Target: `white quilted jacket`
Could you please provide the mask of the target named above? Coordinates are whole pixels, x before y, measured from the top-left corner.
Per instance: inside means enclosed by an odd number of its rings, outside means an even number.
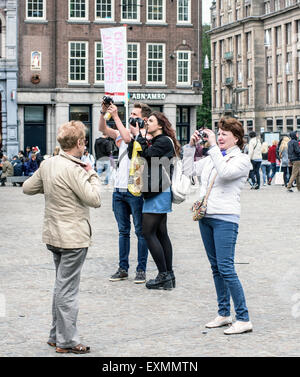
[[[217,177],[210,193],[207,204],[207,214],[231,214],[240,215],[240,193],[247,179],[250,170],[252,166],[248,155],[242,153],[238,147],[234,147],[227,150],[227,154],[224,158],[218,146],[212,147],[208,152],[208,156],[195,162],[194,160],[195,148],[188,145],[184,146],[183,167],[184,174],[188,176],[199,176],[201,179],[200,193],[199,198],[204,197],[208,187],[216,172],[218,173]]]

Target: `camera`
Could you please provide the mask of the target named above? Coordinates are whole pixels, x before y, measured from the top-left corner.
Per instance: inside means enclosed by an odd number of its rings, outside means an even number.
[[[134,127],[136,127],[136,123],[137,123],[139,128],[144,128],[145,124],[143,119],[139,118],[135,118],[131,117],[129,119],[129,124]]]
[[[114,103],[113,99],[112,98],[108,96],[104,96],[102,100],[105,106],[109,106]],[[110,120],[111,116],[112,115],[108,112],[106,112],[104,116],[105,121],[106,120]]]
[[[104,96],[102,100],[103,100],[103,103],[107,106],[112,105],[110,104],[114,103],[114,102],[112,98],[108,96]]]
[[[198,132],[198,134],[201,139],[200,143],[204,143],[208,140],[204,140],[204,138],[208,138],[208,135],[202,130],[204,129],[199,129]]]

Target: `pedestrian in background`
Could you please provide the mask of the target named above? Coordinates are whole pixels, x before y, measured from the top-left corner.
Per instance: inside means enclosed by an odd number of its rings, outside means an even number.
[[[277,140],[273,140],[272,145],[269,149],[268,152],[268,160],[271,164],[271,171],[270,176],[268,182],[269,185],[271,185],[272,180],[276,173],[276,159],[277,161],[276,151],[278,143],[278,141]]]
[[[2,158],[2,162],[0,165],[0,166],[2,169],[2,173],[0,179],[0,184],[1,186],[5,186],[5,183],[7,179],[7,177],[10,177],[14,175],[14,171],[13,167],[11,163],[6,155],[3,155]]]
[[[297,188],[299,192],[300,190],[300,148],[298,138],[298,133],[299,132],[295,131],[290,133],[291,140],[288,143],[288,157],[292,164],[292,173],[289,181],[287,185],[287,188],[289,192],[293,192],[292,187],[294,180],[296,180]]]
[[[284,183],[284,184],[286,188],[289,180],[289,175],[288,166],[289,162],[288,155],[288,144],[289,140],[290,140],[288,136],[284,136],[281,142],[279,149],[279,154],[281,170],[283,171]]]
[[[43,239],[53,256],[56,272],[56,277],[53,297],[52,314],[53,319],[48,344],[55,347],[57,353],[89,353],[91,348],[80,343],[76,324],[78,313],[78,296],[81,270],[91,241],[91,229],[89,217],[89,207],[99,208],[101,204],[100,199],[100,181],[98,175],[89,164],[85,164],[80,160],[84,152],[85,144],[85,127],[83,123],[78,121],[72,121],[61,126],[58,131],[57,139],[62,149],[58,155],[44,160],[40,167],[23,185],[23,192],[28,195],[45,194],[45,211],[43,231]]]
[[[270,172],[271,168],[271,164],[268,160],[268,154],[269,146],[267,142],[263,142],[262,145],[261,151],[262,155],[262,160],[261,167],[263,179],[263,185],[265,186],[269,181]]]
[[[89,153],[89,152],[86,146],[84,152],[84,153],[81,159],[81,161],[82,161],[91,165],[92,168],[95,169],[95,159],[93,155]]]
[[[212,130],[204,129],[209,147],[208,156],[198,161],[194,162],[195,144],[200,141],[200,134],[196,131],[192,136],[189,144],[184,147],[183,167],[185,175],[190,176],[194,175],[201,176],[200,198],[204,197],[213,179],[215,179],[207,203],[207,211],[203,218],[199,220],[199,225],[202,239],[212,270],[217,295],[218,307],[218,316],[212,321],[207,323],[205,327],[212,328],[224,326],[232,323],[232,318],[230,314],[230,297],[232,297],[236,314],[236,322],[224,332],[226,335],[242,333],[252,331],[252,324],[250,320],[243,289],[235,270],[234,265],[235,246],[238,233],[240,214],[240,193],[247,179],[251,166],[249,156],[242,153],[244,132],[242,124],[236,118],[223,118],[218,122],[218,145],[215,134]]]
[[[252,183],[252,188],[256,190],[260,188],[260,168],[262,160],[261,144],[260,139],[256,136],[256,132],[252,131],[249,134],[250,139],[249,144],[249,152],[248,152],[251,163],[253,168],[250,172],[250,179]]]

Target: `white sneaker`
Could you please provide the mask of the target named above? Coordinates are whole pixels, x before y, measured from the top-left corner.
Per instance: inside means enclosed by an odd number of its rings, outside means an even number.
[[[232,326],[225,330],[224,329],[224,334],[228,335],[245,333],[248,332],[252,332],[253,328],[251,321],[244,322],[242,321],[236,321]]]
[[[232,317],[230,316],[227,317],[217,316],[214,320],[206,324],[205,327],[210,328],[215,328],[224,326],[232,323]]]

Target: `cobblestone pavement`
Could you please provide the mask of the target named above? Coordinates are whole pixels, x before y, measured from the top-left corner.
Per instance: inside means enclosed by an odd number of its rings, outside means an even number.
[[[204,324],[216,316],[216,298],[209,264],[200,237],[198,224],[191,220],[190,208],[193,196],[186,202],[173,207],[173,211],[168,218],[169,233],[174,247],[174,268],[178,285],[173,291],[149,291],[142,285],[134,284],[136,261],[136,239],[133,227],[129,277],[127,281],[111,282],[107,279],[118,268],[118,236],[116,223],[111,208],[111,190],[103,187],[102,198],[103,204],[100,209],[92,209],[93,244],[90,248],[82,273],[80,289],[80,307],[78,325],[82,343],[90,345],[92,352],[90,356],[104,357],[157,356],[201,357],[208,356],[300,356],[299,340],[300,336],[300,193],[289,193],[281,186],[266,186],[257,191],[245,186],[242,195],[242,214],[236,253],[236,268],[244,288],[251,319],[254,326],[254,333],[231,336],[225,336],[222,329],[205,329]],[[0,252],[0,356],[32,356],[67,357],[71,355],[59,355],[46,344],[51,322],[51,304],[54,279],[54,267],[51,255],[41,240],[44,202],[43,196],[25,196],[20,187],[0,187],[1,237]],[[147,278],[156,276],[156,268],[149,255]]]

